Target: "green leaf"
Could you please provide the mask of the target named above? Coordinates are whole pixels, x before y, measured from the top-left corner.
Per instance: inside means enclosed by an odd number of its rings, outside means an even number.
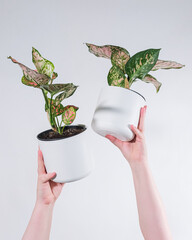
[[[157,81],[157,79],[149,74],[148,74],[142,79],[141,80],[147,83],[152,83],[155,87],[157,92],[158,92],[162,84],[161,83]]]
[[[51,106],[51,112],[53,116],[53,117],[61,115],[64,111],[65,110],[62,104],[56,105],[55,100],[52,99]],[[45,105],[45,111],[48,112],[49,112],[50,108]],[[51,99],[49,97],[48,100],[49,106],[50,104]]]
[[[42,57],[40,53],[34,48],[32,48],[32,60],[34,64],[35,65],[38,72],[44,74],[48,76],[52,79],[53,72],[55,67],[54,66],[52,62]]]
[[[52,80],[53,80],[58,77],[58,74],[55,72],[53,72],[52,76]]]
[[[112,50],[111,60],[112,64],[112,65],[116,65],[117,66],[124,72],[125,72],[125,66],[128,61],[130,58],[129,52],[125,49],[124,48],[116,47],[115,49],[115,46]]]
[[[15,63],[19,65],[23,71],[24,77],[31,82],[33,82],[39,85],[39,86],[47,84],[50,80],[50,79],[47,75],[38,73],[37,71],[31,69],[20,63],[14,59],[11,56],[7,58],[10,59],[11,59],[13,63]]]
[[[56,104],[57,105],[66,98],[67,98],[73,95],[77,88],[77,86],[73,85],[71,86],[63,92],[60,94],[55,98]]]
[[[79,108],[70,105],[68,106],[67,106],[64,108],[65,110],[62,115],[62,121],[63,121],[65,125],[69,125],[75,120],[76,114],[76,109],[77,109]]]
[[[126,77],[122,70],[117,66],[115,64],[110,70],[108,74],[108,84],[111,86],[125,87],[125,83]]]
[[[148,72],[153,68],[157,61],[159,54],[160,49],[148,49],[144,51],[142,51],[137,53],[129,59],[125,66],[125,70],[128,75],[129,79],[129,82],[132,83],[136,78],[143,79]]]
[[[64,92],[69,92],[73,89],[75,88],[76,91],[77,86],[73,85],[73,83],[68,83],[66,84],[58,84],[42,85],[41,88],[42,88],[49,92],[52,96],[60,92],[66,91]]]
[[[33,86],[31,87],[39,88],[39,85],[34,82],[30,81],[25,78],[25,76],[23,76],[21,80],[23,84],[24,84],[28,86]]]
[[[155,71],[161,69],[179,69],[185,66],[186,65],[183,65],[179,63],[172,61],[157,60],[156,64],[155,65],[152,69],[152,71]]]

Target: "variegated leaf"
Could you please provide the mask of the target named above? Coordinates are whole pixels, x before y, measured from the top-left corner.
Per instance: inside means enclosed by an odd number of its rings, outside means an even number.
[[[55,72],[53,72],[52,76],[52,80],[53,80],[58,77],[58,74]]]
[[[39,88],[39,85],[34,82],[30,81],[25,78],[25,76],[23,76],[21,80],[23,84],[24,84],[28,86],[33,86],[31,87]]]
[[[38,73],[38,72],[27,67],[14,59],[10,56],[11,57],[7,57],[13,61],[11,62],[18,64],[21,68],[23,71],[24,77],[28,80],[37,84],[41,86],[42,85],[46,85],[50,80],[50,79],[47,75]]]
[[[126,87],[126,83],[128,82],[125,82],[126,78],[125,74],[123,72],[118,66],[114,65],[113,65],[108,74],[108,84],[111,86]]]
[[[66,84],[58,84],[42,85],[41,88],[42,88],[49,92],[52,96],[60,92],[64,91],[69,92],[67,91],[72,91],[70,90],[78,87],[72,84],[74,83],[68,83]]]
[[[185,66],[186,65],[183,65],[174,61],[167,61],[161,60],[157,60],[156,64],[155,65],[152,69],[152,71],[155,71],[161,69],[179,69]]]
[[[52,79],[53,72],[55,67],[54,66],[52,62],[42,57],[40,53],[34,48],[32,48],[32,60],[34,64],[35,65],[38,72],[44,74],[45,74],[51,78]]]
[[[89,52],[94,54],[94,55],[98,57],[102,57],[110,59],[111,57],[112,51],[112,47],[114,46],[108,45],[103,46],[99,46],[92,44],[86,43],[87,47],[89,48]]]
[[[57,105],[55,104],[55,100],[52,99],[51,106],[51,112],[54,117],[57,116],[61,115],[64,111],[65,110],[62,104]],[[50,110],[45,104],[45,111],[48,112]],[[51,99],[49,97],[48,100],[49,106],[50,104]]]
[[[76,109],[72,106],[67,106],[64,108],[65,110],[62,115],[62,121],[63,121],[65,125],[69,125],[75,120],[76,114]]]
[[[64,107],[64,110],[66,110],[71,107],[73,107],[75,110],[76,111],[80,108],[73,105],[68,105]]]
[[[115,46],[112,50],[111,60],[112,64],[113,65],[117,65],[124,73],[125,71],[125,66],[128,61],[130,58],[129,52],[125,49],[124,48],[116,47],[115,49]]]
[[[147,73],[151,70],[156,63],[157,61],[160,49],[148,49],[137,53],[129,59],[126,65],[125,66],[125,70],[129,77],[131,83],[137,78],[143,79]]]
[[[61,93],[55,98],[56,104],[57,105],[62,101],[67,98],[73,95],[77,88],[77,86],[73,85],[71,86],[69,86],[69,88],[65,90],[65,91]]]
[[[152,83],[155,87],[157,92],[158,92],[162,84],[161,83],[157,81],[157,79],[149,74],[148,74],[142,79],[141,80],[147,83]]]

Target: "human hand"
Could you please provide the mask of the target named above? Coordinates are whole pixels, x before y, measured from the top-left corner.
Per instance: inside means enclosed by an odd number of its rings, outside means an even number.
[[[58,183],[51,181],[56,175],[56,173],[55,172],[51,173],[46,173],[43,157],[41,150],[39,148],[38,153],[38,174],[37,193],[37,203],[46,204],[44,205],[54,204],[61,192],[64,184],[62,183]]]
[[[106,135],[106,139],[107,137],[113,144],[119,148],[122,153],[129,163],[131,167],[138,163],[145,163],[147,160],[147,153],[144,135],[144,123],[147,106],[144,106],[140,111],[140,116],[138,125],[137,129],[135,126],[131,125],[131,129],[135,135],[135,138],[131,141],[130,142],[122,141],[110,135]]]

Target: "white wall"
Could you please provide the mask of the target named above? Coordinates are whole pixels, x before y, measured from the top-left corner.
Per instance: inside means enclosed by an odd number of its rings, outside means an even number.
[[[0,157],[1,161],[0,234],[0,239],[11,240],[21,238],[29,219],[35,202],[37,171],[37,144],[36,135],[49,127],[44,110],[44,103],[40,91],[21,85],[22,71],[5,58],[10,55],[29,66],[33,66],[31,59],[31,46],[37,48],[44,56],[53,61],[59,74],[59,82],[71,82],[80,85],[75,95],[70,98],[70,103],[78,105],[80,109],[75,123],[86,123],[89,127],[100,89],[107,84],[106,77],[111,64],[108,60],[95,57],[88,52],[84,42],[94,43],[99,45],[110,44],[117,45],[127,48],[132,55],[137,52],[149,48],[162,48],[159,59],[174,60],[187,65],[181,70],[160,71],[153,73],[163,85],[158,95],[152,85],[139,82],[133,87],[147,98],[148,110],[146,121],[146,134],[150,164],[159,190],[165,206],[173,235],[175,240],[183,239],[188,240],[192,239],[191,221],[192,217],[192,159],[191,155],[192,115],[192,82],[191,77],[192,33],[191,29],[192,15],[192,4],[190,0],[134,1],[123,0],[111,1],[66,0],[48,1],[1,0],[0,15],[0,30],[1,48],[0,55],[1,77],[0,97],[1,113],[0,121],[1,131]],[[51,239],[84,240],[115,240],[142,239],[138,223],[138,219],[131,173],[128,165],[119,152],[105,139],[96,134],[89,128],[90,147],[92,150],[95,162],[95,169],[90,176],[78,182],[66,184],[60,197],[56,203],[52,228]]]

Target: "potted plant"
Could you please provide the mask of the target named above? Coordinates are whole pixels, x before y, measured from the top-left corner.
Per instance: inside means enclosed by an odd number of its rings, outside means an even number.
[[[98,57],[103,57],[111,60],[112,66],[108,74],[108,87],[103,88],[100,94],[95,112],[93,117],[92,124],[91,124],[94,131],[102,136],[105,136],[109,134],[114,136],[123,141],[130,141],[135,137],[129,125],[133,125],[137,126],[139,117],[140,108],[146,104],[145,98],[140,94],[130,89],[133,83],[138,79],[147,83],[151,83],[155,86],[157,93],[162,85],[156,78],[149,74],[150,71],[155,71],[161,69],[175,69],[182,68],[184,65],[178,63],[173,61],[158,60],[160,49],[148,49],[137,53],[131,57],[128,51],[124,48],[111,45],[99,46],[92,44],[86,43],[89,51]]]
[[[43,154],[45,165],[47,172],[56,172],[55,182],[69,182],[78,180],[88,175],[91,171],[92,163],[87,152],[86,143],[86,125],[71,125],[75,118],[78,107],[71,105],[63,106],[61,102],[65,99],[73,95],[77,88],[73,83],[67,83],[63,84],[53,83],[54,79],[59,75],[54,72],[54,66],[52,62],[46,59],[34,48],[32,48],[32,60],[37,70],[33,70],[22,64],[11,57],[7,57],[14,63],[18,64],[21,68],[23,72],[23,76],[21,80],[23,84],[36,88],[42,91],[45,102],[45,111],[47,114],[51,127],[51,129],[42,132],[37,136],[40,148]]]

